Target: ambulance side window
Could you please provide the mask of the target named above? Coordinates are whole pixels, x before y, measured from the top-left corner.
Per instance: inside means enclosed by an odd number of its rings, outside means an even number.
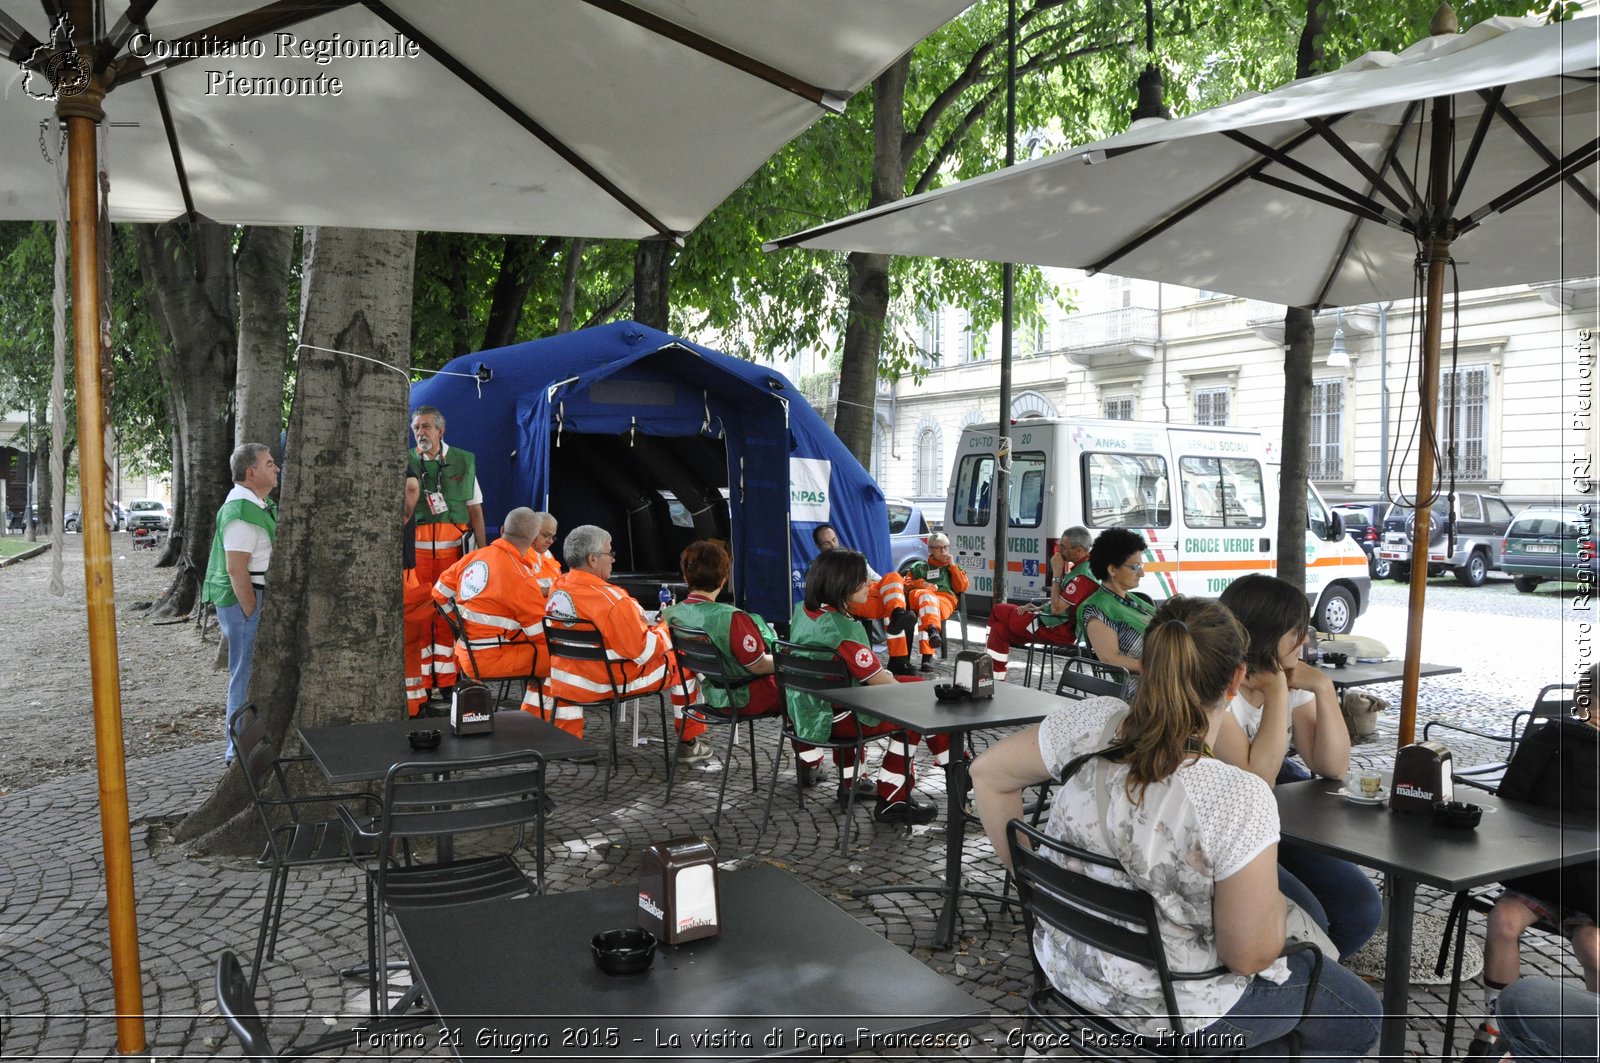
[[[1180,459],[1181,487],[1186,524],[1192,528],[1265,528],[1265,500],[1261,465],[1253,459],[1185,456]]]
[[[1045,459],[1043,453],[1034,452],[1014,455],[1010,476],[1010,503],[1009,524],[1013,527],[1038,527],[1042,521],[1043,499],[1045,479]]]
[[[996,460],[992,454],[972,454],[962,458],[957,471],[956,488],[952,506],[952,522],[962,526],[983,526],[988,523],[991,503],[990,494]]]
[[[1143,454],[1087,453],[1083,457],[1083,507],[1088,527],[1166,528],[1171,524],[1171,509],[1168,494],[1168,474],[1165,460],[1157,455]]]

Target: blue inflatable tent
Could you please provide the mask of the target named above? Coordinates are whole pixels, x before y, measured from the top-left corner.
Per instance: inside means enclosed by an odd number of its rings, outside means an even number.
[[[438,375],[412,388],[411,406],[436,405],[447,419],[446,442],[475,453],[487,524],[495,528],[508,510],[522,504],[555,513],[563,531],[590,522],[613,532],[618,573],[676,577],[678,551],[695,538],[720,538],[731,544],[736,602],[777,622],[786,622],[814,551],[810,532],[820,521],[834,524],[842,542],[864,552],[875,569],[887,572],[889,561],[887,518],[882,491],[789,381],[772,368],[741,360],[630,321],[458,357]]]

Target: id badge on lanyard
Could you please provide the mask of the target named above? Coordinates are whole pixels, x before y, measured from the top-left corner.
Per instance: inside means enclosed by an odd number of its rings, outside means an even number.
[[[449,507],[445,498],[440,491],[428,491],[425,496],[431,513],[436,516],[446,513]]]

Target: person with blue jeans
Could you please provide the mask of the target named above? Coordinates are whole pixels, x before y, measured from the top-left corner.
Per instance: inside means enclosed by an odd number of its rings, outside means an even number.
[[[229,678],[226,706],[226,763],[233,762],[233,721],[248,698],[253,646],[265,597],[266,576],[275,539],[277,510],[269,496],[278,484],[279,469],[266,445],[246,442],[235,449],[230,458],[230,471],[234,484],[218,513],[212,546],[200,600],[213,604],[228,647]]]
[[[1510,984],[1499,994],[1494,1006],[1501,1038],[1506,1048],[1519,1063],[1559,1063],[1564,1060],[1594,1060],[1597,1056],[1597,1029],[1600,1025],[1600,996],[1568,981],[1542,976],[1526,976]]]
[[[972,765],[973,794],[986,832],[1003,864],[1011,862],[1006,825],[1021,814],[1023,789],[1046,780],[1057,780],[1045,831],[1069,844],[1113,857],[1121,869],[1107,873],[1110,882],[1143,890],[1152,899],[1168,966],[1185,976],[1173,982],[1176,1030],[1154,968],[1095,948],[1046,925],[1038,927],[1032,943],[1036,962],[1060,992],[1136,1035],[1170,1038],[1181,1033],[1199,1054],[1287,1055],[1288,1036],[1297,1034],[1303,1059],[1358,1060],[1377,1043],[1382,1005],[1363,980],[1326,957],[1316,991],[1306,1000],[1313,960],[1307,952],[1281,955],[1294,927],[1300,936],[1315,936],[1277,889],[1279,824],[1276,804],[1266,781],[1211,754],[1246,671],[1247,634],[1232,613],[1214,601],[1182,596],[1169,599],[1155,612],[1143,637],[1143,682],[1130,705],[1115,698],[1089,698],[989,747]]]
[[[1350,769],[1350,740],[1337,693],[1327,673],[1300,658],[1308,633],[1309,607],[1305,594],[1284,580],[1256,572],[1233,581],[1218,597],[1248,632],[1247,674],[1229,705],[1215,744],[1216,756],[1259,777],[1270,786],[1320,776],[1342,779]],[[1279,890],[1324,926],[1342,958],[1353,954],[1371,937],[1382,917],[1382,900],[1373,881],[1356,865],[1290,843],[1278,847]],[[1290,741],[1310,771],[1289,757]]]

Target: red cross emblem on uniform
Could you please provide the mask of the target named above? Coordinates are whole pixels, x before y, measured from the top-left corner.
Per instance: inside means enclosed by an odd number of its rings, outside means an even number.
[[[745,635],[742,641],[742,646],[746,653],[752,653],[756,651],[758,647],[758,642],[755,636],[751,635]]]
[[[855,654],[855,662],[857,667],[864,670],[874,665],[876,661],[870,649],[866,647],[860,647]]]

